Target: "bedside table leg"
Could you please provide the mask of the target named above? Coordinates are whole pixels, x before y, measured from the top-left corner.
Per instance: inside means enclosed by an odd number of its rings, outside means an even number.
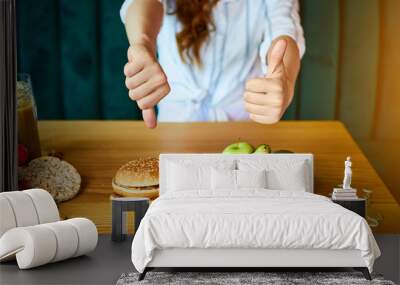
[[[137,203],[139,204],[135,205],[135,234],[137,230],[141,221],[143,218],[149,206],[149,205],[148,201],[144,201],[141,203]]]
[[[125,239],[125,235],[123,233],[123,227],[125,226],[124,222],[124,218],[125,212],[124,214],[123,204],[115,201],[113,201],[112,204],[112,241],[122,241]]]

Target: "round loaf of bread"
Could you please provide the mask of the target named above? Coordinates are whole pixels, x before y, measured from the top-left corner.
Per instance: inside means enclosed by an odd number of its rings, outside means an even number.
[[[81,183],[81,177],[75,168],[67,162],[55,157],[44,156],[35,159],[31,161],[26,168],[21,169],[20,176],[28,188],[42,188],[49,192],[53,197],[56,202],[60,202],[68,200],[74,197],[79,192]]]
[[[157,197],[159,193],[159,173],[158,158],[152,157],[146,158],[138,158],[127,163],[120,167],[115,176],[112,182],[113,189],[116,194],[127,197],[147,197],[153,199]]]

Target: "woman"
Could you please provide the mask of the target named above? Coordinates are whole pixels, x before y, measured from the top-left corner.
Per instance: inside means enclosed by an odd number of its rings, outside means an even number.
[[[130,0],[126,0],[121,9],[121,17],[125,24],[130,46],[128,50],[128,62],[125,66],[126,85],[129,90],[129,97],[136,101],[143,114],[144,121],[149,128],[154,128],[157,122],[154,107],[158,104],[158,121],[204,121],[253,120],[260,123],[269,124],[278,122],[293,98],[294,88],[300,65],[300,59],[304,52],[304,39],[299,17],[297,0]]]

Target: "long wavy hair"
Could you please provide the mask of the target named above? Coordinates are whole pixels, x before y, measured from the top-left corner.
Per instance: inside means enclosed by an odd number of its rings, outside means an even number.
[[[201,48],[208,40],[211,32],[215,30],[215,26],[212,14],[212,10],[219,0],[176,0],[176,9],[169,14],[175,15],[182,25],[182,30],[176,34],[176,39],[180,55],[183,61],[187,63],[195,63],[200,66],[202,65],[201,56],[200,54]]]

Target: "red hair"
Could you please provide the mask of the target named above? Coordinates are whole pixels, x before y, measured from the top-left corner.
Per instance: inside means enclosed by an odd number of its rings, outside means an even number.
[[[210,33],[215,30],[214,22],[212,16],[212,10],[219,0],[176,0],[176,9],[171,14],[175,15],[182,25],[182,30],[176,34],[176,39],[180,56],[184,62],[197,63],[200,67],[202,63],[200,54],[201,48],[208,40]]]

